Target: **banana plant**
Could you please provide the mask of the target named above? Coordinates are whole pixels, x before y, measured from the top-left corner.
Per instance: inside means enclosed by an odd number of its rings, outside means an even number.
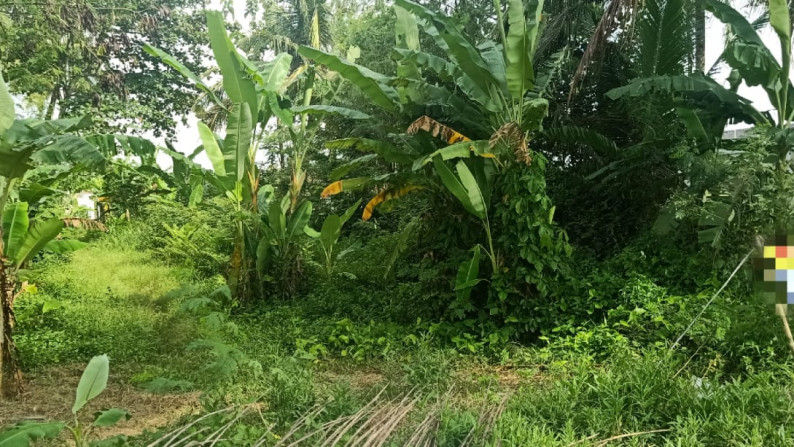
[[[37,220],[31,225],[29,203],[34,203],[43,197],[58,193],[53,187],[54,183],[76,172],[106,167],[109,159],[121,153],[139,156],[144,163],[154,163],[157,149],[152,143],[140,138],[121,135],[94,135],[82,136],[78,134],[92,124],[89,116],[51,120],[17,119],[14,101],[0,72],[0,397],[16,393],[19,386],[19,376],[12,331],[14,323],[13,302],[18,285],[18,275],[27,263],[43,250],[64,253],[84,247],[82,242],[56,239],[65,225],[61,219]]]
[[[312,147],[317,132],[320,128],[321,120],[312,118],[317,117],[321,118],[325,115],[337,115],[352,120],[367,120],[372,118],[365,113],[351,109],[323,104],[314,104],[315,82],[329,76],[317,76],[323,74],[323,67],[311,64],[309,60],[305,59],[303,64],[290,74],[287,81],[280,89],[283,95],[287,96],[287,87],[291,85],[299,85],[296,101],[299,105],[292,105],[288,107],[283,107],[278,99],[271,99],[270,105],[273,109],[281,127],[287,129],[291,143],[290,166],[291,172],[289,192],[290,196],[290,212],[294,212],[301,199],[301,193],[306,177],[306,172],[303,167],[308,151]],[[330,102],[334,99],[343,85],[343,79],[333,85],[333,81],[329,81],[332,96]],[[319,47],[319,28],[312,27],[310,39],[315,47]],[[356,51],[358,47],[352,47],[348,52],[348,58],[355,59],[360,51]]]
[[[538,40],[543,1],[528,1],[529,20],[522,0],[510,0],[507,10],[507,31],[503,25],[501,3],[496,0],[495,6],[499,15],[498,27],[502,41],[501,47],[492,42],[477,46],[466,38],[449,17],[409,0],[397,0],[394,5],[399,17],[395,24],[399,45],[392,54],[398,65],[399,77],[389,77],[317,49],[304,46],[300,47],[299,54],[312,59],[335,71],[358,87],[375,103],[388,111],[413,113],[416,109],[430,105],[440,106],[473,134],[487,136],[507,123],[516,122],[527,132],[538,130],[548,107],[547,101],[542,97],[549,80],[547,75],[536,74],[532,61]],[[447,52],[448,60],[420,51],[418,35],[418,23],[439,47]],[[426,81],[431,75],[450,82],[463,96],[444,87],[430,84]]]
[[[407,130],[411,134],[428,133],[444,142],[447,146],[439,148],[421,135],[401,147],[384,142],[360,141],[352,144],[344,141],[328,143],[329,147],[346,147],[369,151],[380,157],[358,158],[345,167],[347,174],[369,162],[379,160],[398,164],[400,171],[378,177],[337,179],[322,194],[327,197],[338,192],[377,187],[380,191],[368,205],[382,203],[385,195],[393,199],[403,193],[423,189],[434,182],[434,170],[426,169],[438,154],[445,160],[491,158],[495,166],[531,162],[527,142],[543,130],[542,122],[547,113],[548,103],[544,96],[560,64],[535,69],[533,59],[539,35],[543,1],[529,1],[509,0],[505,20],[502,16],[502,5],[498,0],[494,2],[499,15],[497,22],[502,45],[490,41],[480,45],[471,42],[449,17],[409,0],[397,0],[394,6],[396,14],[395,31],[398,43],[392,55],[397,65],[397,77],[376,73],[355,63],[317,49],[303,46],[298,53],[337,72],[367,95],[372,102],[390,113],[414,118],[418,111],[436,110],[448,117],[443,124],[430,115],[414,120]],[[419,27],[447,54],[441,57],[420,50]],[[371,215],[367,205],[364,217]],[[430,83],[439,78],[441,83]]]
[[[45,121],[16,119],[14,102],[0,73],[0,397],[14,394],[19,389],[19,374],[12,332],[14,324],[13,302],[18,284],[17,275],[22,267],[48,245],[54,251],[63,252],[81,247],[77,242],[54,241],[64,226],[63,220],[55,219],[40,221],[30,226],[27,202],[15,201],[20,197],[35,195],[39,197],[56,192],[41,178],[47,177],[36,173],[38,167],[47,166],[48,176],[55,180],[77,170],[97,167],[104,164],[105,158],[98,148],[73,132],[87,127],[90,123],[89,118],[64,119]],[[16,187],[24,180],[23,188]],[[49,171],[57,172],[53,177]]]
[[[479,219],[486,233],[487,246],[487,253],[491,261],[492,272],[496,273],[498,265],[490,226],[489,215],[490,202],[494,171],[490,169],[483,163],[470,163],[475,166],[473,173],[464,160],[458,160],[455,167],[457,175],[451,170],[441,157],[437,156],[433,160],[434,167],[445,188],[454,195],[463,206],[465,210],[475,217]]]
[[[321,228],[320,233],[310,227],[306,227],[306,232],[309,236],[318,240],[325,256],[325,271],[328,278],[332,277],[336,261],[342,254],[336,252],[337,243],[341,234],[341,230],[345,223],[350,219],[361,204],[361,200],[359,200],[341,215],[333,214],[326,217]]]
[[[309,115],[339,114],[354,119],[368,119],[366,114],[339,107],[311,104],[314,68],[304,64],[293,73],[289,72],[292,56],[287,53],[280,53],[271,61],[264,63],[254,63],[237,51],[227,33],[222,13],[209,11],[207,17],[210,45],[221,74],[226,101],[221,100],[200,78],[172,56],[150,45],[145,45],[144,50],[187,78],[223,111],[226,121],[226,136],[221,138],[214,134],[209,125],[199,121],[197,130],[204,150],[212,164],[212,172],[188,176],[196,186],[202,177],[216,186],[230,201],[236,212],[235,245],[227,281],[235,296],[240,297],[246,282],[244,275],[249,269],[250,260],[259,252],[257,243],[246,244],[246,240],[261,238],[258,215],[259,172],[255,162],[257,148],[267,131],[266,127],[271,118],[275,117],[289,130],[295,150],[291,161],[293,172],[291,181],[288,214],[297,214],[301,206],[300,193],[306,175],[302,165],[306,152],[320,123],[310,124]],[[284,89],[302,77],[307,80],[301,105],[290,107],[282,96]],[[192,202],[199,200],[199,188],[193,187],[191,197]],[[255,262],[259,265],[268,264],[265,259]]]
[[[120,409],[106,409],[95,414],[93,422],[87,425],[81,422],[78,418],[86,404],[102,393],[106,388],[109,375],[109,358],[105,355],[93,357],[84,370],[75,392],[75,399],[71,410],[75,420],[73,424],[69,424],[62,422],[20,423],[0,432],[0,447],[27,447],[33,445],[35,441],[47,439],[55,439],[64,429],[68,430],[76,447],[86,447],[98,445],[120,445],[126,441],[126,436],[119,435],[100,441],[90,441],[93,429],[111,427],[124,420],[129,420],[131,416],[127,411]]]
[[[214,185],[230,202],[235,211],[235,241],[228,277],[228,284],[234,295],[238,297],[243,294],[244,278],[252,249],[246,247],[246,222],[258,222],[254,217],[258,214],[259,174],[255,161],[258,143],[266,132],[265,127],[273,114],[272,104],[277,104],[277,92],[285,80],[288,73],[291,57],[287,54],[280,54],[273,61],[258,67],[237,51],[228,35],[222,13],[210,10],[206,14],[210,46],[222,77],[223,90],[229,102],[223,101],[196,75],[172,56],[150,45],[145,45],[144,50],[187,78],[199,89],[208,94],[226,116],[225,136],[221,138],[214,134],[207,124],[199,121],[197,130],[204,150],[212,165],[212,171],[195,175],[192,161],[180,159],[183,177],[192,183],[191,203],[201,200],[198,183],[205,179]]]
[[[794,100],[791,96],[794,89],[790,80],[792,29],[787,2],[783,0],[770,0],[768,14],[770,24],[778,39],[781,55],[780,63],[775,57],[774,52],[764,42],[753,24],[742,14],[727,3],[717,0],[703,0],[705,8],[727,27],[727,39],[725,48],[718,61],[726,63],[733,69],[728,79],[730,85],[728,89],[707,75],[697,73],[689,75],[660,75],[635,79],[627,85],[612,90],[606,94],[612,99],[645,96],[654,93],[666,94],[674,99],[672,103],[679,119],[685,127],[689,136],[713,148],[720,140],[726,123],[731,119],[752,124],[773,126],[775,134],[785,140],[788,134],[787,130],[794,117]],[[748,85],[761,87],[776,110],[776,117],[754,108],[751,101],[738,95],[736,91],[742,82]],[[788,143],[781,145],[782,150],[787,150]]]
[[[27,202],[16,202],[7,206],[2,217],[3,239],[4,256],[6,260],[6,266],[11,275],[15,275],[20,268],[38,254],[41,250],[46,249],[59,253],[63,253],[84,247],[84,243],[78,241],[56,240],[65,226],[63,219],[52,218],[31,224],[28,215],[29,207]]]
[[[794,118],[794,103],[789,96],[794,89],[789,78],[791,67],[792,26],[788,6],[786,0],[772,0],[768,2],[769,22],[778,38],[781,51],[781,63],[777,61],[771,49],[765,45],[755,28],[748,22],[747,18],[728,4],[715,0],[705,0],[705,8],[726,25],[729,35],[725,49],[721,56],[748,86],[761,86],[777,111],[777,127],[784,130]]]
[[[2,352],[0,359],[0,368],[3,372],[0,382],[0,388],[6,395],[15,393],[14,387],[18,379],[18,370],[15,347],[13,339],[14,315],[13,307],[19,272],[25,265],[43,250],[47,250],[58,253],[65,253],[83,248],[86,244],[79,241],[67,240],[56,240],[64,227],[64,221],[58,218],[52,218],[35,222],[31,225],[28,214],[28,204],[24,202],[16,202],[5,207],[0,224],[3,239],[0,243],[0,290],[2,302],[2,328],[0,328],[0,348]]]
[[[293,213],[289,214],[290,196],[286,195],[280,200],[271,199],[267,207],[267,212],[262,216],[261,235],[256,247],[256,269],[259,276],[263,280],[267,278],[267,272],[274,266],[289,268],[286,264],[297,258],[295,251],[300,247],[300,238],[306,234],[312,211],[312,203],[304,200]]]
[[[790,128],[794,115],[794,85],[790,82],[791,62],[792,26],[787,2],[783,0],[769,0],[768,5],[769,23],[778,39],[781,57],[779,62],[759,34],[754,24],[727,3],[717,0],[703,0],[705,8],[727,27],[727,39],[725,48],[719,60],[733,69],[728,79],[730,86],[726,88],[710,77],[702,74],[683,76],[656,76],[637,79],[625,86],[614,89],[606,94],[611,98],[640,97],[655,93],[670,96],[675,109],[689,136],[713,151],[719,147],[725,126],[729,119],[767,127],[771,138],[777,143],[777,175],[772,178],[785,179],[790,169],[789,154],[794,138]],[[735,191],[725,190],[704,199],[704,218],[700,220],[699,242],[711,244],[715,249],[720,246],[723,233],[729,226],[737,212],[734,201]],[[756,110],[750,100],[739,95],[737,90],[742,81],[749,86],[761,87],[774,107],[776,116]],[[660,215],[655,226],[658,231],[670,231],[671,207],[666,207]],[[593,175],[608,172],[608,166]]]

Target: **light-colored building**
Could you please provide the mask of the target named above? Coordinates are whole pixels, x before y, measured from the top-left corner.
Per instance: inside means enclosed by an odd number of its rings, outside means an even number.
[[[87,214],[90,219],[96,219],[96,204],[92,193],[88,191],[82,191],[75,194],[75,198],[78,206],[87,209]]]

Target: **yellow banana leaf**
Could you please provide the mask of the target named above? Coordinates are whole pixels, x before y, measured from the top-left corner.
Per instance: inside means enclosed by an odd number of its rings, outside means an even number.
[[[335,181],[327,186],[321,193],[321,198],[326,198],[330,196],[335,195],[343,191],[342,181]]]
[[[328,185],[321,193],[321,198],[326,198],[344,191],[350,191],[359,189],[371,183],[373,179],[366,177],[361,177],[359,178],[353,178],[336,181]]]
[[[380,192],[367,203],[361,218],[365,221],[370,220],[375,207],[384,202],[398,198],[418,189],[422,189],[422,187],[417,185],[407,185],[397,189],[387,189]]]

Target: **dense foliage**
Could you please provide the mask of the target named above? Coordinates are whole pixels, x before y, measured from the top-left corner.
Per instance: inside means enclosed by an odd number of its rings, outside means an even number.
[[[793,234],[794,204],[790,7],[781,0],[757,2],[758,18],[719,0],[620,0],[585,2],[570,0],[440,1],[258,0],[222,3],[220,12],[191,1],[50,1],[0,5],[0,389],[10,400],[52,367],[90,360],[83,376],[103,386],[78,385],[73,424],[12,419],[0,436],[0,446],[24,446],[67,429],[79,446],[203,443],[209,445],[530,445],[791,445],[792,339],[785,305],[771,306],[754,293],[750,258],[781,235]],[[136,412],[99,406],[110,366],[123,372],[115,380],[149,393],[201,392],[201,414],[170,418],[139,436],[104,436],[109,425],[124,424]],[[707,16],[727,29],[723,53],[711,70],[704,66]],[[758,87],[775,109],[764,112],[738,93],[741,85]],[[739,139],[725,139],[726,127],[739,122],[753,126]],[[186,147],[182,133],[187,122],[197,147]],[[781,55],[761,35],[771,27]],[[79,206],[85,196],[93,197],[94,210]]]

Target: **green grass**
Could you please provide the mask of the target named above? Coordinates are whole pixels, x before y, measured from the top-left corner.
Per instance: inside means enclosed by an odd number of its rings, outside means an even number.
[[[794,442],[794,427],[790,423],[794,412],[792,372],[785,366],[749,378],[724,380],[713,373],[695,380],[687,368],[681,369],[686,358],[659,352],[648,352],[643,355],[628,353],[617,355],[606,364],[599,365],[588,362],[555,364],[540,368],[536,365],[515,365],[509,372],[525,371],[516,383],[504,384],[505,371],[465,359],[451,364],[454,355],[443,360],[425,358],[426,363],[449,368],[453,380],[423,381],[424,387],[410,386],[407,375],[390,377],[387,371],[397,365],[386,362],[379,366],[388,380],[363,386],[355,381],[357,373],[353,370],[346,371],[346,378],[321,387],[323,366],[316,369],[292,360],[288,366],[282,364],[264,378],[273,385],[263,397],[264,406],[232,423],[235,441],[226,445],[249,445],[266,433],[266,426],[282,437],[305,414],[318,407],[323,409],[307,421],[302,421],[292,440],[311,434],[301,445],[319,445],[334,432],[333,422],[358,414],[364,415],[342,438],[347,441],[354,440],[356,429],[370,423],[383,425],[384,421],[365,411],[368,402],[383,389],[376,406],[392,408],[388,417],[396,417],[396,406],[406,395],[416,399],[385,445],[402,445],[419,431],[423,421],[432,420],[434,428],[427,435],[439,446],[460,446],[467,437],[473,437],[472,445],[562,447],[573,445],[597,446],[601,440],[632,434],[609,445],[642,446],[787,446]],[[199,423],[195,429],[220,427],[245,410],[243,404],[230,415]],[[402,358],[403,365],[417,362],[418,358]],[[374,365],[359,365],[360,373]],[[219,401],[212,409],[224,408]]]
[[[163,265],[144,253],[111,247],[102,244],[73,253],[68,261],[50,259],[43,263],[35,291],[22,294],[16,303],[18,319],[16,339],[23,365],[28,369],[50,364],[66,362],[83,362],[95,355],[107,353],[114,363],[152,362],[162,357],[177,354],[196,336],[195,322],[178,317],[179,300],[202,292],[202,285],[189,284],[190,272]]]

